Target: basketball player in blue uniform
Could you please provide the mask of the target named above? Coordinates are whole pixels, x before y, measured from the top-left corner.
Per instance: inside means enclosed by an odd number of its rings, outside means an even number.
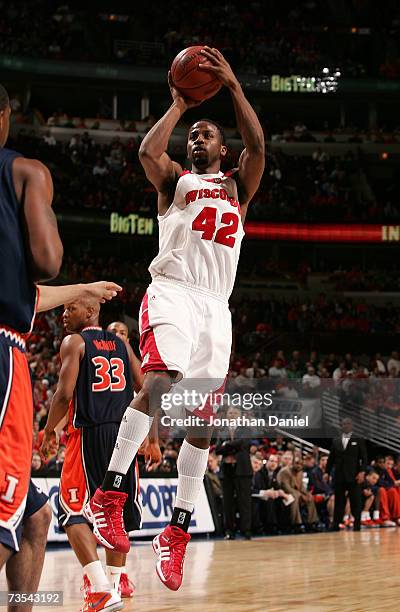
[[[51,511],[47,503],[47,496],[30,481],[33,409],[31,381],[25,355],[25,342],[32,328],[35,312],[45,311],[78,297],[90,297],[102,303],[114,297],[121,288],[114,283],[104,281],[59,287],[40,286],[35,283],[57,276],[62,261],[62,245],[58,234],[56,220],[51,208],[53,188],[48,168],[36,160],[25,159],[19,153],[3,148],[8,136],[11,110],[6,90],[0,84],[0,259],[2,284],[0,298],[0,570],[5,563],[9,591],[32,592],[37,591],[43,565],[48,528],[51,521]],[[22,606],[14,605],[9,608],[16,612]],[[30,606],[25,604],[23,610],[29,612]]]
[[[133,398],[133,388],[139,390],[142,379],[139,360],[135,357],[129,344],[114,334],[99,327],[99,301],[83,299],[66,305],[63,316],[64,327],[70,334],[62,342],[60,353],[62,363],[58,387],[53,399],[46,426],[42,448],[44,453],[54,438],[56,426],[68,414],[68,440],[60,484],[59,505],[59,523],[66,531],[71,545],[82,566],[86,585],[83,611],[118,610],[122,608],[122,602],[116,588],[119,580],[118,570],[125,564],[125,556],[112,550],[107,551],[107,567],[113,569],[106,575],[98,558],[95,539],[83,513],[83,508],[102,480],[104,471],[111,456],[125,409],[125,402]],[[118,503],[125,504],[124,518],[130,532],[140,528],[141,508],[139,496],[137,465],[134,461]],[[117,524],[113,527],[118,531],[121,527]]]
[[[31,382],[28,364],[25,355],[26,340],[31,330],[37,304],[37,282],[57,276],[61,265],[63,250],[57,227],[56,219],[51,207],[53,192],[52,180],[48,169],[37,160],[26,159],[17,152],[4,148],[8,136],[11,110],[6,90],[0,84],[0,255],[1,277],[0,308],[0,570],[7,562],[7,576],[9,588],[16,590],[37,590],[44,557],[45,537],[50,519],[47,507],[39,515],[37,502],[43,506],[43,499],[37,499],[37,489],[30,484],[30,474],[33,432],[33,406]],[[22,523],[25,519],[24,545],[20,555],[11,556],[19,550],[22,539]],[[29,519],[36,514],[34,523]]]

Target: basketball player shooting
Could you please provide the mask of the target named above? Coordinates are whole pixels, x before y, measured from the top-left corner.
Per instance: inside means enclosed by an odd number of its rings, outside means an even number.
[[[264,135],[257,117],[229,64],[217,49],[203,47],[204,62],[199,68],[212,72],[230,91],[239,131],[245,146],[240,156],[238,168],[225,174],[219,169],[227,151],[222,128],[212,120],[202,119],[192,125],[188,133],[187,154],[192,166],[187,172],[167,154],[168,142],[175,127],[187,109],[197,104],[184,98],[169,80],[173,101],[169,109],[144,138],[139,151],[139,156],[147,177],[158,191],[159,235],[159,253],[149,267],[152,280],[143,300],[140,313],[142,368],[145,374],[142,390],[126,410],[105,480],[86,508],[98,540],[106,547],[124,552],[129,549],[129,540],[123,525],[122,506],[118,503],[129,466],[151,427],[154,413],[161,406],[161,395],[180,379],[205,379],[222,388],[228,369],[232,338],[231,319],[228,302],[234,283],[242,239],[244,235],[243,224],[248,206],[259,185],[265,164]],[[200,432],[189,429],[180,451],[177,464],[179,478],[175,506],[171,522],[153,541],[153,548],[158,557],[156,570],[160,580],[171,590],[178,590],[182,582],[185,551],[189,540],[188,529],[207,465],[211,428],[205,426]]]

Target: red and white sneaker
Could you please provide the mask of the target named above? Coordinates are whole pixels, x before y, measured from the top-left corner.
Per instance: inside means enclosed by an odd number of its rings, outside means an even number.
[[[80,590],[84,593],[84,598],[86,601],[87,596],[92,592],[92,586],[90,581],[87,575],[85,574],[84,573],[83,580],[83,585],[82,585]]]
[[[120,596],[114,591],[96,592],[91,592],[85,595],[84,605],[80,610],[80,612],[98,612],[102,610],[107,610],[107,612],[111,612],[121,610],[124,605]]]
[[[171,590],[176,591],[180,588],[183,577],[183,567],[186,547],[191,537],[179,527],[168,525],[164,531],[153,539],[153,550],[158,556],[158,560],[156,566],[156,571],[158,576],[165,586]]]
[[[127,497],[127,493],[115,491],[102,491],[99,487],[94,495],[84,508],[84,515],[89,522],[93,525],[93,532],[98,542],[107,548],[122,553],[128,553],[130,549],[130,543],[129,538],[124,526],[123,515],[123,510]]]
[[[118,588],[118,592],[122,598],[129,598],[133,597],[135,590],[135,586],[126,573],[121,573],[120,578],[119,586]]]

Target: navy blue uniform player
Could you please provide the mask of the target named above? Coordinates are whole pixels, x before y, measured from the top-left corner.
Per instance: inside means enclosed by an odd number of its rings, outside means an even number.
[[[46,535],[50,519],[49,509],[44,506],[45,499],[30,482],[33,408],[30,374],[25,355],[25,342],[31,330],[38,298],[36,282],[57,276],[62,260],[62,248],[55,217],[51,207],[53,192],[52,180],[48,169],[38,161],[27,159],[15,151],[4,148],[8,136],[11,110],[6,90],[0,84],[0,256],[1,278],[0,307],[0,570],[7,561],[7,581],[10,590],[33,591],[37,589],[43,564]],[[25,529],[22,535],[22,521]],[[11,555],[20,550],[18,555]]]
[[[66,532],[71,545],[83,568],[85,591],[85,601],[83,610],[119,610],[122,605],[111,570],[106,576],[98,557],[95,538],[83,513],[85,505],[101,482],[116,441],[118,430],[126,408],[133,396],[133,379],[138,390],[141,383],[140,364],[129,345],[114,334],[99,327],[99,304],[96,300],[84,299],[66,305],[63,316],[64,328],[71,334],[63,340],[60,351],[62,363],[58,387],[53,399],[45,429],[43,445],[44,452],[53,439],[57,425],[68,415],[68,439],[64,464],[61,476],[59,500],[59,522]],[[120,497],[120,503],[125,505],[124,519],[129,531],[140,529],[141,513],[137,465],[134,461],[127,479],[125,488]],[[125,565],[125,555],[107,550],[107,566],[116,571]]]

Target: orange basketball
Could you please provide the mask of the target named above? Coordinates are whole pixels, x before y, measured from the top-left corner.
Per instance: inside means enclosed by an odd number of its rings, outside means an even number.
[[[201,53],[203,46],[191,46],[181,51],[175,58],[171,67],[171,76],[174,86],[181,92],[183,96],[196,101],[203,101],[213,96],[218,92],[222,85],[213,73],[198,68],[199,63],[207,64],[211,62]]]

